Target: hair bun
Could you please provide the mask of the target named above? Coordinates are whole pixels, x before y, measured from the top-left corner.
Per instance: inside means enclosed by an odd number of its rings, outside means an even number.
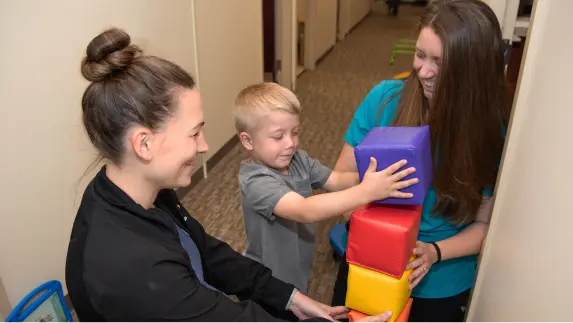
[[[89,81],[94,82],[102,81],[115,72],[120,71],[128,67],[141,52],[141,51],[136,45],[132,45],[130,37],[125,31],[117,28],[113,28],[105,31],[94,38],[89,44],[86,51],[87,56],[83,60],[81,66],[82,75]]]

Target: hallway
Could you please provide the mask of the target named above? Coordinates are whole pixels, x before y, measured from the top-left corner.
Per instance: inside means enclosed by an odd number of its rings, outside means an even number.
[[[301,142],[300,147],[329,167],[333,167],[343,145],[344,134],[358,105],[371,88],[382,80],[391,78],[395,75],[410,70],[412,56],[399,54],[393,67],[389,63],[392,46],[401,38],[413,38],[417,21],[423,7],[401,6],[398,17],[388,16],[384,1],[377,1],[372,14],[356,27],[345,40],[336,44],[314,71],[307,71],[298,78],[296,91],[303,108]],[[185,206],[202,224],[209,233],[218,238],[229,243],[235,250],[242,252],[245,247],[245,237],[239,199],[239,192],[237,178],[240,162],[246,155],[238,144],[209,172],[209,179],[200,181],[184,198],[183,202]],[[309,292],[309,297],[329,304],[338,265],[333,259],[328,237],[328,230],[343,219],[324,222],[318,225],[317,246]]]

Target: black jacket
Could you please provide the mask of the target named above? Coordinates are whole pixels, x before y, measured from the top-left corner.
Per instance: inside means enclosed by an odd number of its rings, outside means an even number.
[[[198,221],[191,217],[179,202],[174,190],[164,190],[158,194],[155,205],[166,212],[150,212],[139,205],[107,178],[104,166],[89,185],[85,192],[73,226],[66,262],[66,282],[72,303],[81,321],[275,321],[260,305],[280,311],[284,309],[295,287],[272,277],[270,269],[237,253],[228,245],[208,235]],[[236,295],[242,302],[234,302],[222,293],[210,290],[201,284],[191,266],[188,254],[181,245],[173,221],[175,221],[190,234],[201,254],[205,281],[227,295]]]

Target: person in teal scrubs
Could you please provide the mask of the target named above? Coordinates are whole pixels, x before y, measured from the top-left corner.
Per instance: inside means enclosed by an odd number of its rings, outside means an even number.
[[[488,5],[478,0],[437,0],[430,3],[421,18],[412,71],[406,80],[387,80],[375,85],[357,109],[345,136],[345,144],[335,169],[341,171],[357,171],[353,150],[372,128],[382,126],[430,126],[432,148],[434,152],[433,168],[433,182],[424,200],[418,239],[414,252],[416,259],[409,263],[407,269],[414,269],[409,278],[414,300],[409,321],[462,321],[476,274],[477,257],[487,230],[492,206],[492,195],[505,138],[504,131],[507,127],[510,110],[506,94],[503,48],[500,26],[494,13]],[[342,305],[345,301],[348,268],[346,262],[342,262],[335,287],[332,305]]]

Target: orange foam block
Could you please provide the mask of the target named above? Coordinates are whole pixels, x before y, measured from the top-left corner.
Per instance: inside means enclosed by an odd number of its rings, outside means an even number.
[[[408,322],[410,312],[413,301],[411,297],[406,304],[404,308],[400,314],[396,319],[394,322]],[[348,315],[350,323],[351,322],[355,322],[363,318],[369,316],[365,314],[354,310],[351,310]]]
[[[404,272],[416,243],[422,210],[422,206],[369,204],[356,209],[351,216],[346,255],[346,262],[389,275],[396,278],[400,278]]]

